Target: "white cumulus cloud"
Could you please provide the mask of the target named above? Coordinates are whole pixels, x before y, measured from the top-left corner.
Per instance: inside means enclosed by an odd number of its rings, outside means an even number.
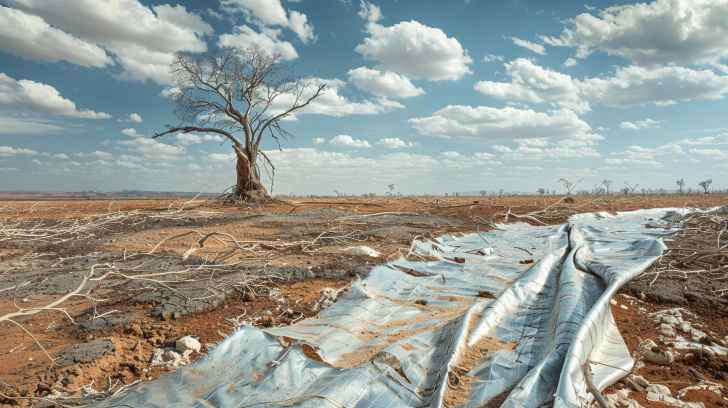
[[[368,115],[384,113],[397,109],[403,108],[403,105],[395,101],[385,98],[380,97],[375,100],[368,100],[356,101],[352,100],[343,94],[346,84],[343,80],[335,79],[309,78],[306,80],[310,86],[302,96],[309,97],[318,84],[323,84],[327,85],[325,91],[309,105],[296,114],[317,114],[338,117],[353,115]],[[298,95],[290,94],[282,94],[274,101],[273,111],[280,111],[291,106],[296,99]]]
[[[248,21],[259,26],[266,27],[278,27],[287,28],[294,32],[304,44],[315,40],[315,35],[313,26],[309,23],[306,15],[297,11],[286,11],[280,0],[222,0],[221,5],[223,9],[231,13],[243,13]]]
[[[377,144],[389,149],[394,149],[405,148],[414,146],[414,143],[405,141],[399,138],[381,138],[377,143]]]
[[[369,142],[365,140],[360,139],[356,139],[349,135],[342,134],[334,137],[328,142],[331,144],[337,146],[353,148],[370,148],[371,146]]]
[[[640,65],[655,65],[668,64],[689,65],[703,63],[717,63],[728,55],[728,25],[723,23],[728,20],[728,2],[721,0],[658,0],[647,2],[608,7],[594,14],[584,12],[571,20],[559,37],[544,37],[544,41],[555,46],[575,47],[577,51],[577,57],[584,58],[596,50],[612,55],[623,57]]]
[[[257,32],[252,28],[246,25],[236,27],[237,32],[230,34],[224,34],[219,37],[218,45],[221,47],[234,48],[245,50],[252,49],[256,49],[269,56],[277,56],[284,60],[292,60],[297,58],[298,54],[293,45],[289,42],[280,39],[281,30],[269,29],[262,32]]]
[[[428,26],[414,20],[404,21],[388,27],[375,23],[367,24],[367,36],[362,43],[356,46],[355,50],[366,58],[376,62],[380,69],[396,72],[413,79],[444,80],[456,80],[471,73],[469,66],[473,61],[458,40],[453,37],[449,37],[441,29]]]
[[[0,72],[0,106],[3,110],[20,111],[27,113],[48,114],[87,119],[107,119],[112,116],[107,113],[90,110],[80,110],[73,101],[63,97],[55,87],[46,84],[29,80],[16,80],[5,74]]]
[[[164,84],[172,82],[169,67],[176,52],[203,52],[207,50],[205,37],[214,31],[199,15],[190,12],[182,5],[160,5],[149,7],[136,0],[99,1],[95,0],[58,1],[34,0],[9,0],[10,4],[25,13],[34,16],[32,25],[43,33],[47,32],[50,39],[45,46],[56,46],[56,54],[30,49],[22,44],[29,39],[0,41],[0,47],[29,58],[49,60],[63,60],[85,66],[103,66],[111,63],[104,51],[112,54],[121,67],[120,78],[143,81],[149,79]],[[45,30],[43,23],[54,28]],[[84,59],[78,55],[83,52],[87,55]],[[68,38],[76,38],[76,43]]]
[[[360,89],[375,95],[390,98],[407,98],[422,95],[425,93],[423,89],[417,87],[406,77],[394,72],[382,71],[365,67],[359,67],[348,72],[350,82]]]
[[[25,148],[17,148],[10,146],[0,146],[0,157],[24,156],[33,156],[38,154],[37,151]]]
[[[511,78],[510,82],[479,81],[474,88],[484,94],[511,101],[534,103],[549,103],[580,112],[588,111],[595,104],[617,107],[652,104],[657,105],[666,105],[684,101],[704,99],[719,99],[728,93],[728,76],[721,76],[708,69],[695,69],[675,66],[655,67],[630,66],[617,68],[611,75],[591,78],[578,79],[562,73],[542,67],[527,59],[520,58],[505,64],[507,72]]]
[[[594,133],[590,126],[572,111],[566,109],[550,112],[538,112],[533,110],[510,107],[498,108],[483,106],[448,105],[427,117],[412,118],[408,121],[419,133],[425,135],[451,137],[467,137],[487,139],[508,138],[530,138],[549,137],[571,139],[584,143],[590,143],[603,137]]]
[[[643,120],[633,121],[624,121],[619,124],[622,129],[635,130],[648,129],[655,128],[659,127],[660,122],[649,118]]]
[[[536,43],[516,37],[510,37],[514,45],[527,49],[537,54],[542,55],[546,55],[545,47],[541,44]]]
[[[49,61],[63,61],[87,67],[102,67],[112,63],[111,59],[102,48],[93,43],[85,41],[49,25],[46,21],[39,17],[16,9],[0,6],[0,47],[11,53],[25,58]]]

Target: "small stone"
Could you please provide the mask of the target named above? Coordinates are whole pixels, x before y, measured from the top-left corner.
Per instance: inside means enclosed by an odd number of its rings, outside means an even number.
[[[668,350],[662,350],[653,340],[649,339],[642,342],[639,347],[641,353],[646,361],[650,362],[654,364],[663,365],[668,365],[672,363],[675,358],[673,353]]]
[[[367,246],[352,246],[343,250],[353,255],[366,256],[372,257],[376,258],[382,256],[379,252]]]
[[[664,315],[662,316],[661,317],[661,322],[672,326],[676,325],[680,322],[679,321],[675,316],[668,315]]]
[[[650,384],[651,383],[642,376],[632,374],[634,375],[630,375],[630,377],[634,383],[645,388],[647,388]]]
[[[201,343],[196,339],[190,336],[185,336],[175,341],[175,347],[176,351],[180,353],[184,353],[188,351],[193,351],[199,353],[201,349]]]
[[[675,327],[669,324],[663,323],[660,326],[659,330],[662,335],[669,337],[675,337],[676,333],[674,328]]]
[[[628,307],[626,305],[622,304],[621,306],[620,304],[620,308],[624,310],[628,310]]]
[[[662,384],[651,384],[645,388],[648,393],[652,392],[659,395],[670,396],[672,395],[671,390],[666,386]]]
[[[691,338],[695,341],[701,341],[699,340],[705,337],[706,337],[706,333],[700,330],[693,328],[690,332]]]

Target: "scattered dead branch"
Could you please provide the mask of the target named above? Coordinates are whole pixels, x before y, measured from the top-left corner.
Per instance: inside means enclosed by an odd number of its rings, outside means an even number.
[[[661,258],[655,263],[650,271],[641,275],[638,279],[650,279],[650,287],[659,279],[688,279],[688,275],[701,274],[716,282],[725,282],[727,286],[715,290],[716,296],[721,296],[728,292],[728,233],[728,212],[723,209],[708,212],[694,212],[672,220],[667,220],[659,226],[665,227],[678,226],[679,230],[667,240],[669,247]]]
[[[208,218],[220,213],[209,211],[191,211],[186,208],[197,203],[194,199],[179,204],[174,201],[167,209],[156,212],[136,210],[130,211],[115,211],[78,218],[55,221],[41,220],[25,220],[13,221],[9,218],[0,219],[0,242],[27,243],[50,243],[57,244],[75,240],[93,239],[103,232],[111,230],[115,227],[126,227],[163,220],[171,221],[195,218]],[[34,209],[34,205],[27,210],[31,213]]]

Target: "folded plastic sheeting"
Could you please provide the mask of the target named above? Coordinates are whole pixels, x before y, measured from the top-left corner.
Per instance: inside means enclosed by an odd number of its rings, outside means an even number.
[[[415,262],[403,259],[374,268],[366,279],[356,282],[338,302],[318,316],[291,326],[264,330],[245,326],[216,347],[203,360],[154,381],[141,384],[99,406],[166,407],[170,406],[235,407],[297,406],[302,407],[481,407],[489,403],[506,407],[583,407],[592,399],[583,376],[589,371],[597,388],[604,389],[631,369],[633,362],[612,317],[609,301],[620,286],[652,264],[665,248],[660,238],[666,231],[648,222],[664,215],[667,210],[643,210],[615,215],[585,214],[572,217],[566,226],[536,227],[520,224],[499,225],[497,230],[486,233],[442,237],[434,241],[418,242],[411,260],[420,255],[423,261]]]

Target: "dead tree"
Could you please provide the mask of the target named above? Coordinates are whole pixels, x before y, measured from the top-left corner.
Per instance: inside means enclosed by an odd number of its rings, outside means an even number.
[[[563,186],[566,191],[567,196],[571,195],[573,191],[581,180],[574,182],[571,181],[565,178],[559,178],[559,183]]]
[[[680,194],[683,194],[685,185],[686,183],[684,179],[685,178],[681,178],[676,181],[679,191]]]
[[[259,201],[268,199],[269,195],[261,180],[261,167],[258,159],[262,157],[263,165],[273,174],[275,167],[260,146],[264,139],[271,139],[280,147],[281,142],[291,136],[282,126],[284,120],[304,108],[321,95],[326,85],[318,81],[285,78],[278,58],[252,48],[247,50],[225,49],[216,54],[198,55],[179,54],[171,67],[175,86],[171,95],[180,124],[152,136],[158,138],[166,135],[194,133],[219,135],[230,142],[234,151],[236,163],[236,183],[230,197],[237,201]]]
[[[622,190],[622,192],[626,195],[632,194],[636,191],[639,186],[639,184],[637,184],[631,185],[630,183],[626,182],[625,181],[625,186]]]
[[[612,180],[605,180],[607,179],[603,180],[601,184],[603,185],[607,195],[611,194],[610,193],[610,188],[613,182]]]
[[[704,194],[709,194],[710,192],[710,187],[712,183],[712,179],[706,179],[708,180],[704,180],[699,183],[698,183],[701,188],[703,188],[704,192]]]
[[[388,186],[387,184],[388,192],[386,192],[387,195],[392,196],[394,195],[394,191],[396,186],[394,185],[396,184],[389,184]]]

